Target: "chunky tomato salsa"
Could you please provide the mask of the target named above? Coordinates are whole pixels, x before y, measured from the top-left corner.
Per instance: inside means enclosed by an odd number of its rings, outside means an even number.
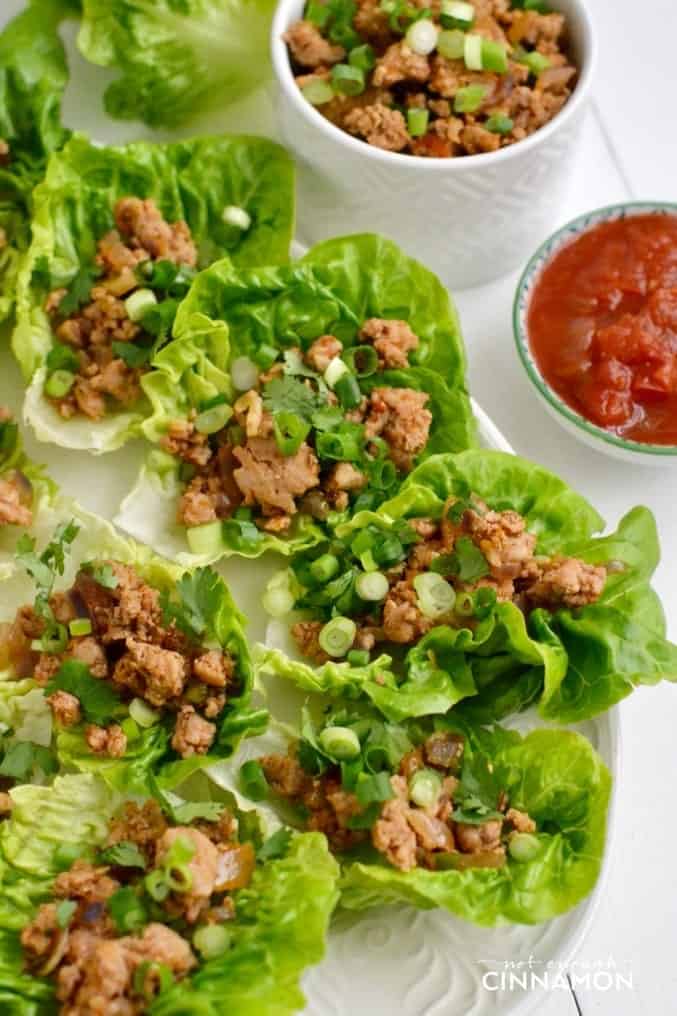
[[[542,273],[532,296],[528,319],[529,343],[543,377],[566,402],[592,422],[618,435],[645,443],[677,445],[677,215],[646,214],[598,225],[561,250]]]

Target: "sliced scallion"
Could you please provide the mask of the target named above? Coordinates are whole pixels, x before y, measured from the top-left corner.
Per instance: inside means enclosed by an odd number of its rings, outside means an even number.
[[[372,346],[360,345],[348,349],[344,354],[344,360],[355,375],[359,378],[368,377],[376,372],[378,365],[378,355]]]
[[[259,372],[255,363],[247,357],[243,356],[235,359],[231,366],[231,377],[234,387],[240,391],[247,391],[257,386],[258,380]]]
[[[478,84],[466,86],[458,90],[455,96],[454,103],[454,111],[457,113],[474,113],[480,108],[487,94],[488,90],[486,86]]]
[[[462,617],[469,617],[474,616],[475,610],[475,601],[472,593],[467,591],[457,593],[454,609],[457,614]]]
[[[335,97],[335,93],[329,81],[318,78],[310,81],[301,88],[301,93],[308,102],[315,106],[323,105],[329,102]]]
[[[433,52],[437,43],[438,30],[431,20],[426,18],[423,18],[412,23],[405,34],[405,42],[410,49],[415,53],[419,55],[426,56]]]
[[[281,453],[286,456],[294,455],[300,447],[310,430],[310,424],[293,412],[280,412],[275,414],[273,422],[275,441]]]
[[[458,28],[466,30],[473,24],[475,17],[475,10],[473,4],[459,0],[442,0],[440,19],[444,28]]]
[[[351,666],[358,667],[368,666],[370,659],[370,653],[366,650],[351,650],[347,656],[347,661]]]
[[[345,656],[353,644],[357,629],[355,622],[349,618],[340,616],[333,619],[323,626],[319,634],[319,645],[328,655],[334,658],[340,658]]]
[[[367,573],[362,573],[356,578],[355,588],[357,593],[360,598],[366,601],[380,602],[387,596],[389,588],[389,583],[386,575],[378,571],[372,571]]]
[[[75,381],[75,374],[70,371],[61,369],[53,372],[48,378],[45,384],[45,392],[48,397],[57,399],[65,397],[71,389]]]
[[[355,732],[348,727],[336,726],[331,726],[324,729],[319,736],[319,742],[322,749],[332,758],[338,761],[349,761],[359,756],[360,752],[360,741]]]
[[[413,583],[417,596],[419,608],[426,617],[433,618],[439,618],[452,611],[456,600],[456,594],[452,586],[441,576],[427,571],[416,576]]]
[[[517,62],[527,66],[531,74],[537,77],[544,71],[550,67],[551,63],[548,57],[537,51],[527,51],[518,46],[513,52],[513,59]]]
[[[206,961],[224,954],[231,946],[231,930],[221,924],[206,924],[197,929],[193,935],[192,941],[195,948]]]
[[[356,47],[351,50],[348,57],[348,61],[350,65],[358,68],[364,71],[370,70],[374,67],[376,59],[374,50],[370,44],[366,44]]]
[[[330,361],[324,372],[324,379],[327,385],[333,389],[339,380],[345,375],[349,373],[349,368],[341,358],[337,356]]]
[[[451,60],[462,59],[464,55],[465,41],[465,34],[459,30],[446,30],[441,32],[438,37],[437,48],[438,52],[444,57]]]
[[[311,574],[316,581],[321,584],[330,580],[338,573],[340,566],[338,558],[334,554],[326,553],[318,558],[309,565],[309,569]]]
[[[243,793],[253,801],[260,801],[265,799],[268,795],[268,784],[262,766],[258,761],[251,759],[246,762],[241,766],[239,775],[240,783]]]
[[[517,861],[523,863],[527,863],[533,860],[539,854],[541,847],[540,842],[536,836],[528,833],[515,833],[510,836],[508,843],[508,850],[512,858]]]
[[[150,289],[138,289],[125,299],[124,304],[127,315],[132,322],[137,322],[141,321],[146,313],[157,305],[158,301],[155,292]]]
[[[414,773],[409,784],[409,796],[412,801],[420,807],[425,808],[429,808],[434,805],[441,791],[442,785],[442,781],[438,773],[434,770],[426,768]]]
[[[267,614],[275,618],[283,617],[293,609],[296,599],[290,585],[290,573],[287,569],[273,575],[269,581],[262,598],[262,605]]]
[[[148,728],[158,723],[160,719],[160,713],[152,708],[142,699],[137,697],[130,702],[129,709],[130,717],[142,728]]]
[[[71,637],[83,637],[92,633],[92,624],[90,620],[86,618],[80,618],[70,622],[68,627]]]
[[[427,109],[412,108],[407,111],[407,125],[408,131],[411,137],[418,137],[423,136],[426,132],[428,127],[429,113]]]
[[[331,77],[332,85],[335,91],[343,95],[354,96],[361,94],[364,90],[365,86],[365,73],[360,67],[352,66],[348,64],[337,64],[332,68]]]
[[[195,428],[200,433],[209,435],[214,434],[220,431],[232,417],[233,411],[231,407],[225,403],[216,406],[201,413],[197,416],[194,422]]]
[[[464,42],[464,60],[467,68],[471,70],[478,71],[483,70],[482,49],[483,51],[483,38],[479,35],[470,33],[465,35]]]
[[[514,126],[514,120],[505,114],[494,114],[488,118],[484,125],[485,129],[493,133],[504,135],[510,133]]]
[[[344,373],[334,385],[334,391],[344,409],[353,409],[360,405],[362,399],[362,395],[356,377],[349,373]]]
[[[508,71],[508,59],[505,47],[499,42],[489,39],[483,38],[481,48],[482,67],[485,70],[502,74]]]

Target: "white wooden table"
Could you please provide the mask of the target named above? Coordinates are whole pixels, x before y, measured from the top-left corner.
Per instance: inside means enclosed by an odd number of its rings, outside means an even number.
[[[607,891],[590,934],[577,960],[592,965],[613,963],[634,988],[605,991],[577,987],[576,1000],[569,991],[555,990],[537,1002],[538,1016],[575,1016],[577,1010],[587,1016],[669,1016],[677,1011],[677,893],[674,888],[677,821],[674,794],[677,691],[672,685],[638,691],[622,708],[623,766],[614,853]],[[599,29],[601,60],[581,158],[567,205],[560,210],[560,223],[588,209],[630,198],[677,199],[677,123],[677,65],[673,52],[677,29],[677,7],[672,0],[649,0],[639,7],[630,0],[590,0]],[[541,409],[516,357],[511,332],[511,306],[517,275],[484,288],[456,294],[469,355],[471,389],[517,451],[550,467],[588,496],[612,525],[636,501],[647,505],[656,513],[663,544],[663,562],[655,580],[668,612],[671,637],[677,640],[677,590],[673,577],[677,562],[677,470],[630,467],[593,452],[566,435]],[[133,124],[120,124],[101,132],[100,98],[106,74],[83,64],[71,47],[73,69],[81,83],[77,91],[66,95],[67,122],[107,141],[149,136],[149,132]],[[91,483],[77,494],[86,506],[110,516],[120,485],[132,483],[141,451],[133,448],[91,463]],[[72,455],[29,442],[29,452],[49,464],[55,478],[74,494],[82,466]],[[0,400],[20,405],[19,374],[4,354],[0,372]],[[259,106],[254,117],[247,106],[222,119],[224,128],[262,131]],[[1,0],[0,23],[24,6],[22,0]]]

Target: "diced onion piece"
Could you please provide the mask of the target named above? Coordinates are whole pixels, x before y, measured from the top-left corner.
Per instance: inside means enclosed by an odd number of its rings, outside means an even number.
[[[438,773],[431,769],[425,769],[416,771],[410,780],[409,789],[409,796],[412,801],[419,806],[425,808],[433,807],[442,789],[442,781]]]
[[[430,19],[423,18],[411,24],[405,36],[405,41],[411,50],[419,55],[426,56],[433,52],[437,44],[438,29]]]
[[[349,761],[359,756],[361,748],[359,739],[356,733],[350,728],[338,726],[332,726],[324,729],[319,736],[319,742],[321,747],[329,756],[338,761]]]
[[[138,289],[125,299],[124,304],[127,315],[132,322],[140,322],[148,311],[152,308],[156,306],[158,302],[155,293],[149,289]]]
[[[257,386],[259,376],[259,372],[255,363],[247,357],[243,356],[235,359],[231,366],[231,376],[232,382],[235,388],[240,391],[247,391]]]
[[[220,432],[231,417],[233,412],[229,405],[223,403],[204,411],[197,416],[194,422],[195,427],[198,432],[209,435]]]
[[[468,69],[478,71],[483,70],[482,51],[482,45],[483,41],[482,37],[476,34],[466,34],[464,42],[464,60]]]
[[[459,30],[441,31],[438,38],[437,46],[438,52],[447,59],[462,59],[464,55],[465,43],[465,34]]]
[[[143,699],[136,697],[131,702],[129,706],[129,713],[133,720],[137,723],[139,727],[146,728],[153,726],[160,720],[160,713],[149,706]]]
[[[321,79],[313,79],[301,88],[301,93],[308,102],[315,106],[323,105],[331,101],[334,97],[335,93],[331,85],[328,81]]]
[[[252,222],[251,217],[246,210],[238,206],[230,205],[224,208],[222,215],[223,222],[244,232],[250,229]]]
[[[345,656],[353,644],[357,629],[355,622],[346,617],[336,617],[326,624],[319,633],[319,645],[328,655],[334,658],[340,658]]]
[[[337,356],[330,361],[324,373],[324,379],[327,385],[333,389],[341,378],[345,375],[349,373],[349,368],[341,358]]]
[[[363,600],[376,602],[381,601],[386,598],[389,588],[389,583],[387,577],[382,572],[376,571],[361,574],[357,577],[355,585],[356,592]]]
[[[419,608],[426,617],[437,618],[450,613],[454,606],[456,599],[456,594],[453,588],[442,576],[430,572],[420,574],[416,576],[413,583],[417,596]]]

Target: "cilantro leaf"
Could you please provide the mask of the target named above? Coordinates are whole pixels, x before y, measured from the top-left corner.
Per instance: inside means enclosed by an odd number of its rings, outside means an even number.
[[[130,342],[113,342],[112,347],[113,353],[119,358],[123,360],[126,365],[132,368],[140,367],[149,362],[152,351],[152,347],[143,347]]]
[[[68,899],[63,899],[56,905],[56,916],[58,925],[61,929],[65,929],[69,924],[74,913],[77,908],[77,904],[75,901]]]
[[[258,850],[256,856],[258,861],[263,862],[280,858],[286,854],[292,837],[292,833],[290,829],[282,827],[269,837]]]
[[[199,640],[206,636],[216,637],[216,623],[225,595],[225,585],[219,575],[211,567],[201,567],[191,574],[185,573],[177,584],[178,600],[172,600],[167,592],[161,595],[161,604],[166,622],[173,620],[180,629],[191,638]]]
[[[57,622],[49,602],[56,576],[64,573],[67,548],[72,544],[81,528],[73,519],[58,526],[51,541],[39,555],[36,552],[36,540],[24,533],[17,543],[15,554],[17,560],[34,580],[37,587],[37,592],[34,604],[35,613],[44,621],[42,645],[44,651],[50,651],[55,644],[61,646],[64,639],[65,627]]]
[[[110,896],[107,902],[107,908],[119,932],[123,934],[139,930],[148,922],[148,915],[145,905],[130,885],[119,889]]]
[[[70,283],[58,309],[60,317],[68,317],[82,306],[90,301],[92,287],[103,271],[98,265],[81,267]]]
[[[137,845],[129,841],[121,841],[102,850],[100,855],[102,863],[122,867],[146,869],[146,859],[139,849]]]
[[[463,582],[472,582],[484,577],[491,572],[486,558],[482,552],[469,537],[461,537],[455,542],[454,551],[458,564],[458,578]]]
[[[28,741],[14,743],[7,751],[0,765],[0,776],[24,782],[31,778],[36,768],[41,770],[46,777],[52,775],[58,770],[58,763],[53,754],[48,748]]]
[[[113,689],[107,682],[95,679],[87,665],[75,659],[66,659],[44,689],[47,695],[59,690],[67,692],[78,698],[84,719],[89,722],[102,726],[110,722],[121,705],[121,701]]]
[[[104,588],[111,589],[116,589],[119,583],[111,565],[107,563],[97,563],[90,561],[82,563],[81,568],[92,576],[95,582]]]
[[[66,370],[74,372],[78,371],[80,364],[79,358],[72,347],[60,342],[55,342],[46,357],[46,366],[49,373],[53,372],[57,370]]]
[[[179,801],[176,796],[160,787],[152,775],[150,781],[153,794],[158,800],[163,810],[173,822],[180,825],[189,824],[198,819],[213,822],[217,821],[225,809],[225,804],[215,801],[205,801],[193,802]]]
[[[322,401],[316,393],[293,376],[285,375],[286,376],[273,378],[263,389],[263,397],[264,407],[273,414],[282,412],[293,413],[306,422],[311,424],[314,411],[320,407]]]

